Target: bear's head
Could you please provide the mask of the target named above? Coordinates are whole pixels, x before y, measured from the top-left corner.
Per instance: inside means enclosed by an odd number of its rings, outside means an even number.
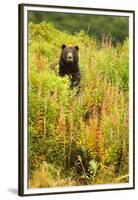
[[[62,50],[61,57],[62,61],[66,64],[73,64],[78,63],[78,53],[79,47],[78,46],[70,47],[69,47],[64,44],[61,46]]]

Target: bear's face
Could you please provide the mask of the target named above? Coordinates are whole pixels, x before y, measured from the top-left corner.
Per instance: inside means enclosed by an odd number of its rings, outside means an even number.
[[[73,64],[78,62],[78,53],[79,47],[78,46],[72,47],[67,47],[67,46],[63,44],[62,47],[62,54],[61,55],[64,63],[69,64]]]

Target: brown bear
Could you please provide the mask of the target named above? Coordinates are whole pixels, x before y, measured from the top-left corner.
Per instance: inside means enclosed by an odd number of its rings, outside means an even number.
[[[61,46],[62,50],[59,61],[59,75],[62,76],[68,75],[70,77],[71,81],[71,88],[78,86],[80,82],[81,77],[80,73],[79,62],[78,64],[79,58],[78,53],[79,47],[77,46],[72,47],[68,47],[64,44]]]

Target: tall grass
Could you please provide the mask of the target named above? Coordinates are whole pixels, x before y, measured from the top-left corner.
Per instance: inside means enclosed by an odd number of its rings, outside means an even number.
[[[45,23],[37,24],[29,23],[29,37],[28,58],[29,62],[28,69],[29,79],[28,88],[29,98],[28,102],[29,113],[28,118],[29,128],[28,132],[29,136],[28,150],[29,172],[29,187],[33,188],[70,185],[77,185],[105,183],[111,183],[128,182],[128,174],[128,40],[126,39],[123,44],[119,44],[113,48],[111,41],[101,43],[100,47],[93,38],[90,37],[82,31],[73,35],[55,29],[53,25]],[[79,53],[81,73],[80,93],[76,97],[76,89],[71,90],[69,78],[67,77],[62,78],[58,76],[58,61],[62,43],[69,45],[78,45],[80,49]]]

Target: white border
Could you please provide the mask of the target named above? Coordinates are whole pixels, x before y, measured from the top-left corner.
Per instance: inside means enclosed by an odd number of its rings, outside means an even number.
[[[79,191],[97,190],[112,189],[130,188],[133,187],[133,14],[129,12],[125,12],[109,11],[85,10],[77,9],[57,8],[43,7],[35,6],[37,7],[25,6],[24,9],[24,194],[32,194],[51,193],[55,193]],[[128,16],[129,18],[129,183],[119,184],[101,184],[95,185],[79,186],[57,187],[33,189],[28,189],[27,187],[28,179],[27,164],[28,166],[27,153],[27,144],[28,144],[27,140],[28,136],[27,137],[28,132],[27,127],[28,127],[27,110],[27,104],[28,106],[27,97],[27,92],[28,94],[27,87],[27,79],[28,75],[27,64],[27,54],[28,56],[27,47],[27,14],[28,10],[38,11],[42,11],[63,12],[73,13],[88,14],[103,15],[124,16]]]

